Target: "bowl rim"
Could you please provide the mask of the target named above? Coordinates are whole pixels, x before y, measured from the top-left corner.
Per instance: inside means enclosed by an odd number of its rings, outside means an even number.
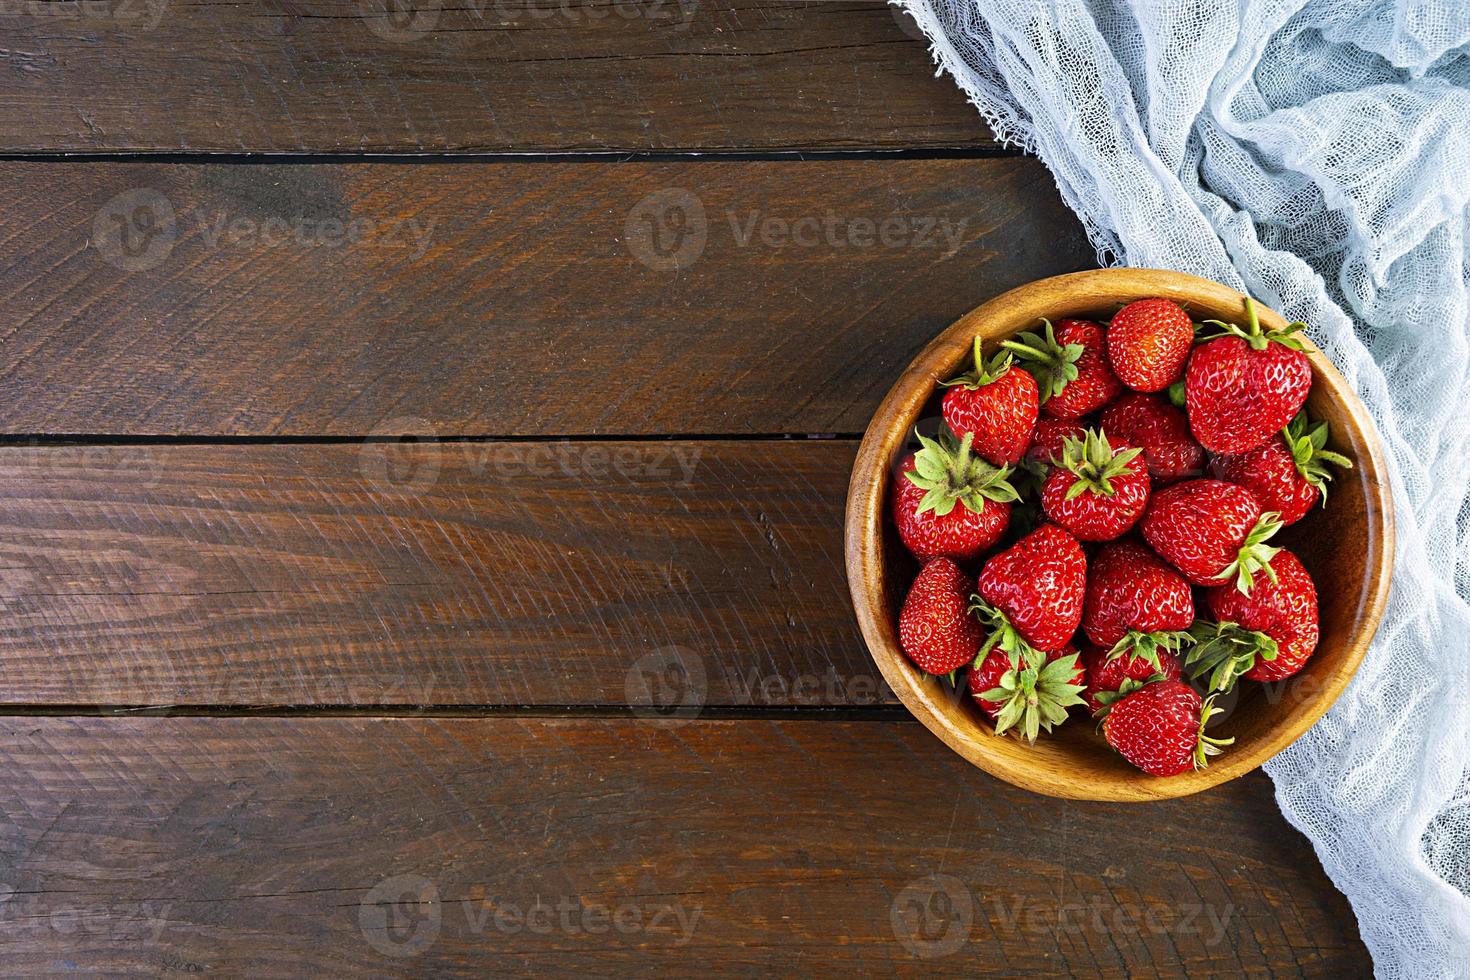
[[[932,688],[897,648],[896,630],[885,604],[881,554],[891,460],[941,379],[947,379],[966,355],[981,324],[1039,296],[1060,290],[1085,292],[1100,288],[1141,299],[1160,296],[1184,302],[1205,297],[1218,305],[1244,304],[1245,294],[1202,277],[1165,270],[1128,267],[1085,271],[1032,281],[977,306],[940,332],[910,363],[878,406],[859,446],[850,482],[845,519],[845,565],[856,616],[866,644],[884,679],[907,709],[934,734],[973,764],[1014,785],[1056,798],[1133,802],[1187,796],[1255,770],[1294,741],[1328,710],[1354,675],[1379,627],[1389,590],[1395,541],[1393,501],[1381,441],[1365,406],[1333,364],[1309,339],[1302,337],[1317,384],[1342,408],[1351,425],[1359,478],[1364,486],[1368,533],[1364,554],[1367,572],[1359,606],[1358,624],[1342,659],[1311,699],[1298,702],[1291,714],[1252,745],[1230,750],[1202,770],[1165,778],[1122,776],[1104,791],[1096,780],[1070,781],[1040,766],[1025,766],[984,750],[972,724],[963,730],[936,707]],[[1263,326],[1280,329],[1288,321],[1258,300],[1257,306]]]

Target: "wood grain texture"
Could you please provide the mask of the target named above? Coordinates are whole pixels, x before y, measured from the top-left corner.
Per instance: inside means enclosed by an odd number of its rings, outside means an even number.
[[[945,325],[986,296],[1034,278],[1090,266],[1094,256],[1041,164],[1027,160],[900,160],[665,164],[570,164],[201,166],[0,163],[12,204],[0,214],[0,235],[11,263],[0,291],[0,431],[29,434],[351,435],[425,428],[441,435],[859,432],[903,365]]]
[[[634,705],[668,711],[709,706],[860,705],[891,701],[856,631],[842,577],[841,512],[853,441],[598,442],[574,443],[384,443],[321,445],[0,447],[0,667],[9,704],[238,705]]]
[[[878,0],[473,0],[294,0],[268,4],[174,0],[11,2],[0,13],[7,51],[0,73],[0,146],[4,151],[363,152],[782,149],[991,145],[985,124],[950,81],[936,78],[925,46]]]
[[[1312,418],[1330,423],[1334,448],[1353,461],[1351,470],[1338,474],[1326,505],[1272,541],[1292,548],[1312,575],[1320,602],[1321,640],[1304,669],[1285,681],[1266,686],[1246,681],[1220,703],[1225,715],[1211,731],[1235,740],[1209,767],[1159,780],[1129,766],[1086,726],[1068,726],[1033,746],[997,737],[969,705],[955,702],[946,683],[917,670],[900,649],[896,632],[897,613],[913,574],[912,559],[891,530],[886,505],[891,468],[907,447],[914,424],[935,413],[936,380],[952,377],[971,361],[976,336],[992,344],[1030,327],[1040,317],[1104,317],[1137,298],[1164,297],[1185,305],[1195,319],[1246,323],[1246,296],[1230,288],[1195,276],[1164,270],[1121,268],[1085,272],[1032,283],[983,304],[951,326],[914,360],[879,408],[859,448],[848,505],[846,556],[856,613],[866,641],[889,684],[915,715],[963,756],[996,775],[1036,791],[1069,798],[1138,802],[1198,792],[1255,769],[1291,744],[1326,712],[1353,676],[1377,630],[1387,601],[1394,554],[1393,506],[1381,444],[1367,409],[1327,358],[1302,336],[1314,379],[1306,407]],[[1267,330],[1283,330],[1288,322],[1277,312],[1259,305],[1260,322]]]
[[[1275,975],[1336,977],[1366,975],[1369,965],[1346,901],[1329,886],[1307,842],[1285,824],[1259,774],[1196,798],[1152,806],[1147,835],[1124,829],[1137,811],[1044,799],[988,778],[912,722],[558,720],[554,719],[8,719],[0,727],[0,856],[7,972],[85,971],[277,976],[607,974],[659,965],[744,974],[828,972],[1113,976]]]

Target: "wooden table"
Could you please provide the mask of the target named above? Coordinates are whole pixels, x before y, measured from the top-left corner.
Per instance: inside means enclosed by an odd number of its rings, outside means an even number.
[[[205,973],[230,976],[710,971],[1357,975],[1369,969],[1351,912],[1258,773],[1198,798],[1135,808],[1054,802],[1013,789],[964,764],[908,717],[878,682],[851,616],[841,564],[841,510],[857,437],[896,373],[933,334],[978,301],[1028,280],[1096,262],[1043,165],[997,147],[949,81],[933,77],[923,44],[881,3],[772,0],[414,0],[292,0],[265,4],[107,0],[4,6],[0,319],[0,578],[6,714],[0,727],[0,915],[4,972]]]

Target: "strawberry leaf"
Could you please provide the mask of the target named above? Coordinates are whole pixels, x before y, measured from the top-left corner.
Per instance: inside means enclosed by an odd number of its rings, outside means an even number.
[[[1300,475],[1319,492],[1323,506],[1325,506],[1329,483],[1333,475],[1328,465],[1351,469],[1353,463],[1345,456],[1325,449],[1329,436],[1328,422],[1322,421],[1313,425],[1306,411],[1302,409],[1282,431],[1282,436],[1293,457],[1293,461]]]
[[[1010,467],[996,467],[972,453],[973,434],[968,433],[957,443],[949,432],[941,433],[938,439],[930,439],[916,432],[921,447],[914,457],[914,468],[903,474],[911,483],[927,491],[917,507],[919,513],[933,511],[939,516],[948,515],[957,501],[975,513],[983,513],[987,501],[1013,502],[1020,498],[1008,479],[1012,471]]]
[[[1001,346],[1020,360],[1020,367],[1032,375],[1037,383],[1042,404],[1063,392],[1068,384],[1079,377],[1077,362],[1086,351],[1079,343],[1060,344],[1056,339],[1052,322],[1043,318],[1044,333],[1028,331],[1002,342]]]
[[[1186,657],[1186,668],[1193,679],[1204,682],[1210,691],[1227,692],[1234,686],[1238,678],[1254,667],[1258,661],[1273,661],[1280,654],[1276,640],[1264,632],[1246,629],[1234,623],[1199,621],[1190,629],[1196,644]]]

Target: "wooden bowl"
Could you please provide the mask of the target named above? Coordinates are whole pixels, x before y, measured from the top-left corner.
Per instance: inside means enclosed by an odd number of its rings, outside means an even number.
[[[918,566],[899,541],[886,512],[890,480],[919,420],[939,418],[937,384],[964,371],[976,334],[990,346],[1047,318],[1086,317],[1107,319],[1129,300],[1161,296],[1183,303],[1195,318],[1245,322],[1244,295],[1217,283],[1160,269],[1108,269],[1055,277],[1017,288],[980,306],[949,327],[917,356],[880,405],[861,443],[852,475],[846,517],[846,568],[860,629],[884,678],[907,708],[944,742],[974,764],[1015,785],[1056,797],[1111,801],[1139,801],[1184,796],[1252,771],[1291,743],[1327,710],[1351,678],[1378,626],[1388,592],[1393,549],[1393,514],[1381,446],[1363,405],[1325,355],[1307,344],[1315,381],[1307,404],[1313,418],[1330,421],[1332,447],[1352,459],[1354,467],[1337,475],[1326,505],[1279,535],[1311,571],[1319,593],[1321,642],[1305,669],[1291,680],[1270,686],[1241,681],[1232,710],[1210,730],[1236,740],[1205,769],[1163,779],[1143,774],[1110,749],[1089,721],[1079,715],[1032,746],[1013,736],[999,737],[967,696],[915,668],[900,651],[895,631],[899,610]],[[1258,305],[1262,322],[1268,328],[1286,325],[1280,314]]]

